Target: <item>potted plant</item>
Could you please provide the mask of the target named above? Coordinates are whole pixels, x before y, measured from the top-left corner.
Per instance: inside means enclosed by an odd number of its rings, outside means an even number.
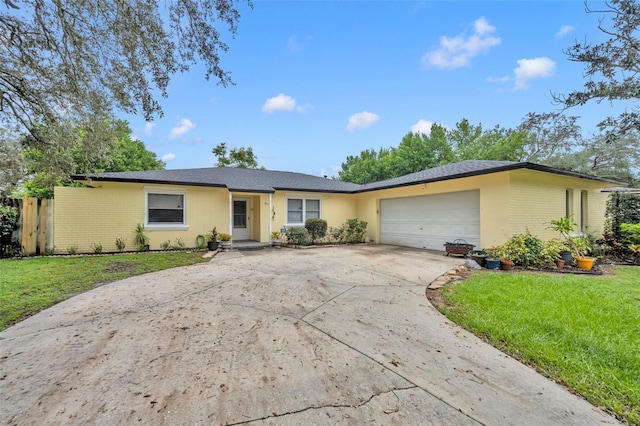
[[[209,251],[214,251],[218,249],[218,236],[217,227],[214,226],[213,230],[205,234],[205,238],[207,243],[207,247]]]
[[[487,256],[485,261],[487,269],[498,269],[500,266],[500,249],[496,247],[492,247],[494,248],[485,249]]]
[[[577,225],[573,220],[573,215],[550,221],[550,229],[560,233],[565,238],[566,244],[570,249],[571,253],[575,259],[578,267],[582,269],[588,270],[592,269],[595,258],[586,256],[590,253],[590,243],[583,237],[573,236],[571,235],[574,231]]]
[[[227,250],[228,252],[232,245],[232,235],[231,235],[227,233],[220,233],[217,235],[217,239],[220,243],[221,248],[226,252]]]
[[[279,248],[282,246],[283,242],[282,238],[281,237],[281,232],[279,231],[273,231],[271,234],[271,238],[272,244],[274,247]]]
[[[481,250],[473,250],[468,253],[471,257],[471,259],[475,261],[481,267],[487,266],[486,265],[486,259],[488,255],[489,254],[485,251]]]
[[[138,222],[135,229],[135,236],[134,241],[138,246],[140,251],[150,251],[149,241],[149,237],[145,233],[144,226]]]

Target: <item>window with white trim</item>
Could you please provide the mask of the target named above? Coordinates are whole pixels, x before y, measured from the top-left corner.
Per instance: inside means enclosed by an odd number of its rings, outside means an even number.
[[[314,218],[321,218],[321,199],[305,198],[287,198],[287,224],[291,225],[296,224],[304,224],[307,219]]]
[[[186,226],[186,211],[185,207],[186,195],[186,191],[164,191],[160,189],[146,189],[146,196],[145,226],[166,229],[176,227],[182,228]]]

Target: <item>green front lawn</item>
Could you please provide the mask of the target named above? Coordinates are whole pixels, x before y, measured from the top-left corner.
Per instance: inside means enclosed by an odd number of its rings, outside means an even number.
[[[620,418],[632,424],[640,424],[640,267],[615,267],[613,275],[597,276],[580,276],[564,274],[477,272],[464,282],[446,288],[444,296],[449,306],[439,308],[451,319],[501,350],[530,365],[553,380],[566,385],[572,391],[583,396],[595,406],[604,407]]]
[[[104,256],[68,257],[49,257],[27,258],[20,260],[12,259],[0,260],[0,331],[17,322],[70,297],[76,293],[87,291],[102,283],[121,279],[131,276],[181,266],[191,265],[209,260],[202,258],[202,252],[162,252],[158,253],[123,254]]]

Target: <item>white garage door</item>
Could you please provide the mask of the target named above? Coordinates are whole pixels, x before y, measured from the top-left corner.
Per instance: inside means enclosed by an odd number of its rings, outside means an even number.
[[[475,245],[475,249],[480,249],[480,224],[479,191],[470,191],[414,197],[381,200],[381,243],[444,251],[444,242],[452,242],[457,239],[463,239],[468,243]]]

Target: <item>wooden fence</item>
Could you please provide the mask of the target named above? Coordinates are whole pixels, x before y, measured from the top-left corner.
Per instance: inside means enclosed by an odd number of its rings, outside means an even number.
[[[8,205],[18,208],[20,216],[18,228],[13,234],[11,238],[12,246],[19,246],[23,255],[27,255],[44,254],[48,251],[53,249],[53,199],[22,198],[24,199],[0,199],[0,204]]]

